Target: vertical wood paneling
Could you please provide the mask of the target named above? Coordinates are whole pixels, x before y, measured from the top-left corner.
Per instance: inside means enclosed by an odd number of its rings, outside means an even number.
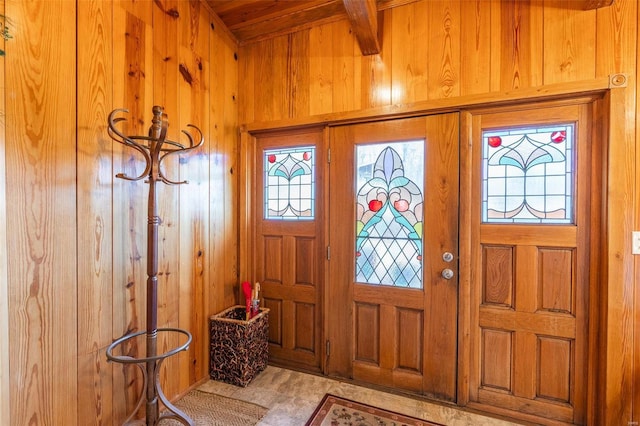
[[[179,24],[180,16],[178,0],[161,0],[153,3],[153,25],[152,29],[153,51],[152,63],[153,69],[153,94],[152,103],[163,107],[168,117],[169,125],[166,139],[176,141],[180,140],[181,120],[179,80],[185,80],[184,72],[179,72],[179,44],[181,32]],[[158,231],[158,239],[163,243],[158,251],[158,325],[170,327],[178,327],[179,299],[173,296],[179,290],[178,257],[179,241],[178,234],[179,230],[178,195],[179,187],[159,183],[156,185],[158,212],[161,221]],[[168,156],[162,164],[163,173],[172,180],[179,180],[178,156]],[[176,356],[165,361],[166,366],[165,371],[175,368]],[[151,108],[145,111],[145,126],[150,126]],[[188,16],[181,17],[189,25]],[[144,189],[149,190],[146,183]]]
[[[10,395],[10,378],[9,363],[10,351],[9,328],[8,285],[8,261],[6,215],[7,210],[6,195],[6,109],[5,67],[5,58],[0,63],[0,214],[0,250],[0,341],[6,343],[0,346],[0,417],[11,424],[11,414],[9,401]],[[5,0],[0,0],[0,13],[5,14]],[[6,50],[4,39],[0,43],[1,49]]]
[[[208,160],[210,149],[208,136],[209,132],[209,118],[207,112],[209,108],[209,82],[202,85],[205,90],[206,104],[203,112],[202,125],[203,137],[207,138],[203,154],[198,154],[200,166],[204,168],[201,175],[203,180],[198,183],[199,194],[197,203],[204,206],[199,218],[193,225],[195,237],[193,257],[194,261],[192,272],[194,289],[192,293],[194,308],[194,312],[190,317],[192,333],[195,337],[193,355],[195,362],[195,370],[190,381],[190,385],[203,377],[208,377],[209,371],[208,359],[209,355],[209,338],[208,317],[217,312],[209,306],[210,294],[210,266],[207,260],[212,244],[208,239],[210,226],[208,210],[211,187],[209,177]],[[206,16],[201,15],[201,33],[207,35],[209,23]],[[203,77],[203,81],[208,81],[208,76],[210,69],[210,64],[208,60],[204,66],[207,76]],[[207,49],[204,53],[204,57],[208,58],[208,43]],[[208,41],[208,36],[202,38]],[[181,319],[181,324],[185,323]]]
[[[144,331],[146,327],[146,298],[147,212],[148,186],[141,181],[133,182],[113,178],[114,210],[113,232],[114,236],[114,286],[113,290],[114,304],[113,312],[119,312],[112,317],[114,339],[133,332]],[[148,133],[153,79],[153,71],[151,62],[152,40],[151,27],[145,23],[145,18],[150,22],[151,3],[143,3],[135,7],[127,0],[114,7],[114,28],[120,29],[115,33],[114,52],[117,46],[124,51],[122,56],[123,62],[120,69],[114,62],[114,93],[122,97],[114,97],[114,108],[128,108],[126,134],[141,135]],[[142,388],[142,379],[137,367],[130,365],[118,365],[113,368],[114,373],[113,400],[116,411],[113,416],[121,422],[133,410]],[[113,159],[114,172],[134,177],[144,172],[144,161],[135,151],[118,144],[114,144]],[[139,346],[140,340],[134,339],[120,347],[121,353],[136,357],[144,354],[144,346]]]
[[[200,339],[203,332],[197,333],[199,323],[191,322],[191,315],[201,317],[201,310],[197,309],[198,301],[202,304],[202,275],[198,276],[196,270],[203,272],[202,266],[204,262],[198,262],[197,253],[204,248],[198,244],[202,240],[198,238],[200,205],[197,200],[198,189],[202,179],[202,170],[200,161],[206,148],[202,147],[195,152],[179,156],[179,176],[176,180],[189,182],[176,187],[179,210],[177,220],[179,239],[179,258],[189,258],[188,262],[180,262],[177,279],[178,295],[178,327],[188,330],[194,339]],[[199,19],[199,5],[192,9],[192,2],[180,2],[176,5],[179,18],[178,54],[177,59],[179,74],[178,82],[179,104],[179,129],[188,130],[186,124],[194,122],[201,126],[203,110],[197,106],[202,102],[203,67],[200,61],[200,70],[198,70],[198,58],[194,51],[200,30]],[[179,355],[178,389],[188,388],[193,379],[200,353],[195,354],[200,345],[196,343]],[[186,143],[186,137],[179,135],[180,139]],[[191,121],[193,114],[199,119]]]
[[[259,55],[257,55],[256,71],[256,82],[255,86],[256,92],[256,100],[261,100],[256,103],[256,120],[261,121],[265,121],[281,119],[288,117],[288,109],[291,101],[289,97],[290,93],[287,90],[292,76],[288,74],[288,69],[289,37],[286,35],[265,41]]]
[[[632,205],[637,206],[640,202],[640,132],[636,129],[635,133],[636,159],[634,166],[635,186],[633,193]],[[635,291],[633,303],[634,309],[634,324],[640,324],[640,256],[635,256],[634,269],[634,287]],[[634,356],[633,363],[636,367],[640,365],[640,327],[634,327],[634,333],[633,352]],[[636,72],[635,89],[636,113],[635,124],[634,128],[638,126],[638,100],[640,100],[640,75]],[[640,386],[633,384],[632,387],[633,400],[631,401],[632,407],[640,407]],[[640,230],[640,209],[636,209],[635,225],[633,229]],[[636,38],[636,59],[640,57],[640,44]],[[633,413],[635,419],[640,418],[640,408],[634,408]],[[636,14],[640,15],[640,10],[636,10]],[[637,20],[640,20],[639,16]]]
[[[333,102],[333,112],[338,111],[347,111],[361,108],[362,103],[361,86],[360,87],[362,63],[358,48],[354,38],[350,36],[351,30],[346,20],[340,21],[331,26],[332,44],[331,56],[333,81],[332,92]]]
[[[608,312],[604,322],[613,325],[606,330],[606,372],[602,378],[605,384],[604,399],[596,412],[601,418],[602,423],[615,423],[622,419],[640,419],[638,410],[632,411],[634,379],[638,374],[638,365],[633,366],[633,352],[638,343],[633,341],[634,331],[634,292],[640,283],[634,279],[633,260],[629,250],[631,231],[638,218],[633,207],[638,188],[634,186],[638,173],[638,165],[631,150],[638,152],[637,138],[638,108],[634,79],[629,79],[627,88],[611,90],[611,128],[609,134],[609,162],[616,165],[609,169],[607,193],[607,209],[609,220],[606,231],[608,248],[606,280],[611,284],[607,287]],[[638,73],[638,2],[633,0],[619,0],[609,7],[597,10],[596,65],[596,76],[603,76],[623,72]]]
[[[180,70],[179,56],[180,30],[180,19],[187,25],[191,25],[186,16],[181,17],[177,0],[153,1],[152,17],[153,21],[152,31],[153,49],[152,63],[153,71],[152,104],[163,106],[169,121],[167,139],[175,141],[180,140],[180,94],[179,80],[185,80],[185,72]],[[180,294],[179,253],[180,244],[179,231],[179,187],[158,183],[156,187],[158,212],[161,221],[158,230],[159,247],[158,252],[158,291],[157,318],[159,327],[177,327],[179,322],[180,298],[175,296]],[[177,395],[179,388],[179,360],[189,355],[183,352],[164,361],[161,377],[164,393],[170,396]],[[162,165],[163,173],[171,179],[178,180],[179,174],[178,155],[167,156]],[[167,351],[179,345],[177,334],[163,333],[162,352]],[[150,125],[150,109],[147,110],[145,124]],[[148,185],[143,184],[148,192]]]
[[[239,195],[238,199],[239,217],[238,241],[239,247],[239,258],[238,267],[239,281],[249,280],[254,282],[256,274],[256,264],[253,257],[257,257],[257,244],[253,239],[254,231],[253,211],[258,202],[254,200],[253,183],[255,164],[257,162],[256,149],[256,139],[245,131],[241,131],[240,138],[240,151],[238,181],[239,179]],[[241,291],[238,287],[239,300],[242,300]]]
[[[332,52],[333,30],[334,26],[320,26],[309,29],[309,97],[310,101],[308,106],[310,115],[314,115],[331,112],[333,108],[332,95],[334,82],[333,79],[332,68],[333,58],[326,53]]]
[[[209,253],[210,277],[209,308],[212,314],[219,312],[235,303],[239,288],[236,263],[237,259],[237,220],[234,214],[238,202],[237,191],[238,190],[236,165],[238,152],[237,110],[238,94],[238,58],[235,46],[227,40],[223,32],[213,26],[210,32],[211,81],[210,124],[211,146],[209,157],[210,186],[209,206],[210,244]]]
[[[225,208],[224,204],[225,182],[224,126],[223,117],[224,112],[225,76],[225,62],[231,58],[226,58],[223,39],[220,35],[222,31],[214,26],[210,27],[209,35],[210,39],[210,47],[209,56],[212,60],[218,52],[217,62],[211,61],[210,77],[211,93],[217,95],[212,97],[209,107],[210,126],[209,131],[209,150],[208,163],[210,184],[209,203],[209,239],[210,243],[209,252],[206,258],[209,265],[209,283],[210,289],[208,305],[214,309],[210,314],[215,314],[223,310],[224,306],[219,300],[224,298],[224,254],[220,243],[223,239],[225,234],[224,223]]]
[[[460,12],[460,44],[461,48],[460,63],[460,95],[467,95],[477,93],[485,93],[490,91],[491,72],[492,68],[491,59],[491,39],[492,29],[491,12],[493,8],[490,3],[485,0],[466,1],[466,6],[462,6]],[[474,72],[465,72],[472,69]]]
[[[542,84],[542,48],[539,34],[543,34],[542,19],[542,8],[532,6],[532,0],[523,0],[510,2],[500,2],[500,38],[491,40],[499,43],[491,46],[492,50],[497,49],[501,50],[499,81],[501,90],[508,90],[536,86]]]
[[[583,80],[595,78],[596,14],[595,10],[587,11],[563,7],[564,2],[560,0],[546,0],[544,11],[544,31],[543,35],[544,51],[544,83],[549,84],[570,81]]]
[[[640,196],[637,194],[640,187],[640,131],[635,130],[635,169],[633,175],[635,179],[634,194],[634,211],[640,211]],[[633,280],[634,282],[634,298],[633,302],[634,310],[634,315],[632,321],[636,324],[640,324],[640,257],[635,255]],[[638,103],[640,100],[640,76],[637,71],[640,60],[640,43],[636,37],[636,57],[635,90],[635,124],[632,128],[636,128],[640,119],[640,112],[638,112]],[[637,347],[640,340],[640,327],[634,327],[632,340],[634,343],[633,363],[634,367],[633,374],[638,374],[637,370],[640,366],[640,351]],[[634,419],[640,418],[640,386],[634,383],[632,386],[632,392],[633,398],[631,401]],[[635,215],[634,219],[635,223],[634,230],[640,229],[640,215]],[[640,10],[636,9],[637,22],[640,20]],[[636,28],[637,33],[640,37],[640,29]]]
[[[153,24],[153,10],[149,1],[147,0],[143,1],[135,0],[115,0],[114,3],[118,4],[127,12],[137,17],[147,25],[152,26]]]
[[[152,105],[161,104],[170,117],[169,139],[178,140],[183,125],[191,121],[205,131],[206,145],[199,153],[184,159],[183,168],[176,157],[162,169],[171,178],[189,178],[191,187],[159,187],[160,215],[160,326],[180,326],[195,334],[190,351],[165,362],[162,375],[163,389],[170,399],[208,375],[208,332],[205,318],[236,301],[232,288],[236,273],[237,229],[233,169],[237,152],[237,64],[233,56],[234,42],[210,29],[211,15],[200,1],[98,0],[76,2],[61,0],[9,2],[6,12],[16,25],[0,72],[2,92],[1,106],[10,97],[10,110],[2,112],[0,187],[1,230],[12,229],[10,234],[1,233],[0,296],[6,292],[0,305],[0,318],[16,318],[0,332],[5,352],[0,353],[0,418],[13,424],[119,424],[130,413],[142,387],[138,368],[106,363],[105,349],[115,338],[145,329],[146,323],[147,184],[116,179],[116,172],[136,177],[143,169],[143,158],[111,140],[106,133],[106,116],[113,108],[128,108],[124,133],[143,136],[149,129]],[[218,265],[223,275],[217,295],[207,278],[208,264]],[[145,355],[143,338],[115,351],[133,356]],[[223,237],[215,242],[215,254],[208,250],[213,234],[209,232],[210,220]],[[65,31],[51,31],[50,21],[72,23]],[[159,338],[160,350],[175,346],[175,340]],[[208,118],[220,129],[213,144]],[[224,197],[208,202],[208,196],[223,188]],[[219,78],[220,93],[210,91],[210,82]],[[194,78],[192,82],[180,70],[181,60]],[[218,182],[209,179],[210,171],[220,170]],[[223,67],[219,75],[214,75],[211,62]],[[81,73],[76,77],[76,60]]]
[[[391,93],[392,89],[391,84],[392,84],[390,63],[392,59],[392,48],[391,43],[382,43],[380,54],[374,55],[362,56],[360,61],[362,74],[361,83],[362,90],[361,95],[362,108],[369,108],[390,105],[392,98]],[[378,23],[382,28],[383,34],[392,34],[392,23],[389,18]]]
[[[503,49],[502,34],[502,26],[507,24],[502,22],[501,13],[501,0],[491,0],[488,6],[490,17],[489,21],[490,33],[489,38],[490,42],[489,49],[489,76],[490,80],[489,84],[490,88],[489,92],[495,92],[501,90],[501,74]]]
[[[310,51],[309,50],[309,29],[291,34],[287,37],[288,41],[287,68],[286,72],[283,77],[285,77],[287,82],[287,98],[289,99],[288,112],[285,118],[309,115],[311,100],[309,94],[310,83],[309,66]]]
[[[460,95],[460,23],[460,6],[458,1],[453,0],[449,1],[427,2],[426,19],[429,31],[427,50],[426,55],[428,59],[428,99],[435,99],[447,98]]]
[[[50,22],[75,22],[76,2],[8,2],[5,11],[16,23],[11,45],[7,44],[5,78],[8,82],[6,121],[6,204],[7,230],[8,278],[10,371],[10,388],[30,397],[10,398],[12,424],[77,424],[77,384],[76,369],[69,368],[70,360],[77,361],[78,350],[77,321],[76,194],[76,147],[75,86],[76,68],[75,31],[51,32]]]
[[[238,70],[239,74],[239,91],[238,95],[239,123],[249,123],[255,121],[256,104],[263,100],[256,99],[257,92],[255,86],[256,80],[256,73],[255,68],[258,62],[254,59],[258,50],[261,46],[253,44],[249,44],[243,48],[238,49],[239,66]]]
[[[428,13],[425,3],[414,3],[406,7],[390,11],[393,30],[391,42],[393,54],[392,71],[392,104],[399,104],[413,102],[417,99],[421,99],[427,91],[427,76],[428,62],[427,55],[418,55],[423,38],[428,37],[428,23],[427,25]]]
[[[115,210],[115,206],[124,206],[124,198],[122,194],[123,181],[114,178],[115,174],[123,171],[121,159],[123,148],[116,144],[112,144],[111,158],[113,163],[112,188],[113,217],[111,225],[113,246],[111,250],[112,262],[112,312],[121,312],[121,315],[113,315],[111,319],[112,340],[125,335],[126,326],[125,295],[128,295],[127,287],[122,283],[127,283],[126,264],[126,254],[124,249],[125,234],[122,230],[123,218],[125,214],[122,210]],[[127,62],[124,54],[120,55],[112,55],[112,62],[111,77],[113,82],[110,90],[112,94],[112,103],[109,108],[124,107],[126,75],[124,69]],[[125,375],[121,366],[112,366],[112,393],[109,398],[112,402],[112,418],[117,419],[126,419],[125,386]],[[111,38],[112,51],[117,52],[125,52],[127,39],[125,22],[127,13],[122,2],[111,2],[113,34]]]
[[[218,297],[217,302],[222,304],[219,309],[235,304],[238,293],[233,290],[239,287],[238,278],[238,217],[237,213],[238,203],[239,150],[238,113],[238,56],[236,46],[225,41],[223,50],[218,55],[222,54],[224,58],[224,91],[217,95],[222,97],[224,109],[222,113],[223,135],[222,156],[224,160],[224,197],[216,202],[223,202],[224,214],[224,220],[219,223],[225,229],[225,238],[221,241],[216,241],[216,245],[221,243],[219,253],[224,255],[217,261],[224,265],[224,297]],[[211,192],[215,193],[217,189],[213,188]]]
[[[207,137],[203,147],[180,158],[180,180],[187,180],[188,184],[179,186],[180,255],[181,259],[179,285],[180,290],[179,327],[190,331],[193,339],[187,355],[180,358],[180,389],[184,389],[208,373],[207,325],[208,277],[209,268],[206,260],[209,252],[208,236],[209,226],[207,211],[209,196],[209,175],[208,164],[209,138]],[[191,1],[178,3],[181,18],[179,68],[184,77],[180,79],[180,129],[188,130],[187,125],[193,123],[203,132],[203,136],[209,136],[209,74],[210,70],[209,55],[209,19],[199,1]],[[183,135],[181,140],[186,141]]]
[[[545,8],[536,1],[532,1],[528,14],[529,22],[527,29],[530,33],[526,37],[529,60],[528,69],[529,67],[528,80],[524,87],[534,87],[547,84],[544,80],[544,56],[543,56],[544,42],[543,44],[545,28],[544,17]]]
[[[112,339],[116,339],[126,334],[128,329],[139,331],[139,326],[144,327],[144,317],[139,319],[137,309],[130,310],[128,305],[135,306],[135,300],[142,298],[140,284],[136,285],[133,274],[129,272],[129,258],[127,249],[128,239],[128,203],[125,190],[132,185],[112,176],[113,211],[112,232],[113,245],[112,249],[113,299],[112,312],[119,312],[121,315],[112,315]],[[131,55],[127,56],[127,47],[131,44],[130,40],[136,35],[128,31],[134,27],[131,23],[127,24],[130,19],[126,1],[112,2],[113,19],[112,24],[114,29],[112,40],[113,52],[124,52],[120,55],[112,55],[113,65],[111,72],[113,83],[111,90],[113,95],[113,102],[110,108],[127,108],[131,111],[139,108],[136,104],[126,103],[126,93],[128,80],[137,75],[138,61],[132,61]],[[124,420],[129,412],[137,391],[141,386],[133,369],[118,365],[112,367],[113,391],[111,396],[113,407],[112,415],[114,419]],[[113,144],[111,155],[113,163],[113,174],[124,172],[131,173],[131,170],[126,170],[124,148],[118,144]],[[128,114],[127,129],[135,129],[135,115]],[[129,351],[132,356],[137,353],[137,347],[130,345],[120,349]]]
[[[111,153],[113,143],[105,131],[107,117],[113,102],[112,91],[108,89],[113,86],[112,71],[112,47],[111,38],[113,18],[111,1],[78,2],[78,68],[82,70],[77,79],[78,98],[78,159],[77,163],[78,175],[77,183],[78,195],[78,247],[87,248],[78,251],[78,389],[83,389],[78,394],[78,419],[96,418],[96,424],[112,424],[112,383],[113,367],[107,363],[105,351],[113,336],[112,323],[112,310],[105,308],[113,306],[112,235],[113,208],[111,183],[114,176]]]

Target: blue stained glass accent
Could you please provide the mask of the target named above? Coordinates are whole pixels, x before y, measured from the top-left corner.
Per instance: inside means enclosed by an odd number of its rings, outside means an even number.
[[[423,201],[424,161],[424,140],[419,141],[397,142],[388,144],[358,145],[356,151],[357,184],[356,215],[356,249],[355,281],[363,283],[422,288],[422,259]]]
[[[263,154],[264,162],[264,218],[279,220],[313,220],[315,215],[315,147],[311,146],[265,150]]]
[[[551,126],[519,128],[483,131],[482,190],[482,221],[486,223],[525,223],[556,224],[573,223],[574,219],[574,186],[575,174],[573,170],[574,155],[574,124],[560,124]]]

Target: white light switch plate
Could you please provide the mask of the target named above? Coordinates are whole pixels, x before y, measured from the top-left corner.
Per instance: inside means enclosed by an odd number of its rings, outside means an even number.
[[[632,254],[640,254],[640,231],[633,231],[632,234]]]

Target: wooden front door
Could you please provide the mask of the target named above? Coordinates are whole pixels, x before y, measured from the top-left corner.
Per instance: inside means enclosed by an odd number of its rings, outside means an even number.
[[[597,295],[597,238],[601,167],[598,151],[602,147],[591,128],[592,103],[561,105],[557,103],[516,111],[486,111],[475,114],[472,119],[473,170],[472,213],[475,231],[472,239],[471,336],[469,395],[471,404],[479,404],[485,409],[537,422],[542,418],[574,424],[586,424],[589,368],[589,320],[598,318],[589,313],[589,303],[596,307],[597,301],[588,297]]]
[[[269,357],[271,363],[313,371],[321,371],[321,299],[320,295],[325,257],[325,245],[322,238],[324,226],[322,175],[326,163],[323,147],[323,131],[318,129],[266,134],[257,136],[255,161],[256,169],[254,194],[256,202],[255,237],[256,280],[261,283],[263,305],[269,309]]]
[[[423,394],[439,399],[453,401],[456,397],[456,369],[458,254],[458,113],[334,127],[330,133],[329,231],[330,259],[325,311],[328,342],[326,373],[331,375]]]

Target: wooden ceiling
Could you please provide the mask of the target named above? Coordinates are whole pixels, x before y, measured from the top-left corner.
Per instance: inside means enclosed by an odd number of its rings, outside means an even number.
[[[280,35],[319,24],[342,19],[349,19],[363,55],[378,54],[380,50],[380,37],[377,19],[377,12],[386,9],[418,1],[416,0],[204,0],[212,9],[240,44]],[[611,5],[614,0],[575,0],[564,3],[570,8],[593,9]]]
[[[349,19],[364,55],[369,54],[379,53],[377,18],[377,11],[413,2],[417,0],[232,0],[205,0],[222,21],[228,29],[241,44],[282,34],[315,25],[342,19]]]
[[[305,26],[317,21],[347,17],[342,0],[291,0],[287,1],[277,0],[206,0],[211,7],[237,39],[242,42],[281,32],[289,32],[291,28]]]

